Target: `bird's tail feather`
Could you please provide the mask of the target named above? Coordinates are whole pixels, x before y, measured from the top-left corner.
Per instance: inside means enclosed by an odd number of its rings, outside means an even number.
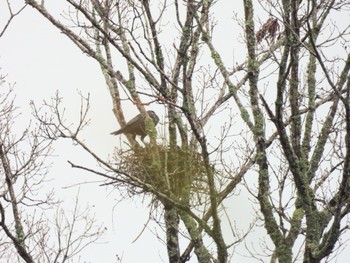
[[[116,130],[118,131],[115,131],[109,134],[114,135],[118,135],[122,133],[121,130]]]

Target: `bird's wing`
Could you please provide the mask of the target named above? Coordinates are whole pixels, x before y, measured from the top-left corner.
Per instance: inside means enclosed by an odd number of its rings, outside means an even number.
[[[138,119],[143,119],[142,115],[140,114],[138,115],[133,118],[128,122],[126,123],[125,127],[128,126],[132,125],[137,122],[140,120]]]
[[[140,114],[138,115],[133,118],[128,122],[126,124],[124,127],[118,130],[111,133],[113,135],[118,135],[124,133],[128,133],[128,129],[129,131],[130,127],[133,127],[134,123],[140,122],[139,121],[140,117],[142,120],[142,116]]]

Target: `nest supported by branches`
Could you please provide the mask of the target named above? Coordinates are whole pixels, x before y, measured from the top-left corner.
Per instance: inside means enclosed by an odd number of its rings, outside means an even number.
[[[205,167],[202,157],[199,153],[178,147],[171,148],[161,145],[156,145],[154,148],[148,145],[144,148],[138,148],[134,150],[119,152],[115,155],[117,162],[118,170],[123,172],[117,177],[123,177],[123,181],[126,185],[134,187],[128,187],[130,194],[134,194],[150,192],[149,186],[164,193],[168,193],[169,191],[180,199],[186,196],[189,197],[191,193],[206,193],[206,184]]]

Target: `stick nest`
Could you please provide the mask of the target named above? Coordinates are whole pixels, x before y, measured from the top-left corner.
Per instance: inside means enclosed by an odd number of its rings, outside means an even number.
[[[161,145],[156,145],[154,148],[149,145],[143,148],[138,148],[132,151],[120,152],[116,154],[118,170],[121,171],[120,176],[122,176],[125,183],[132,187],[134,192],[136,188],[140,190],[135,193],[144,192],[149,192],[150,187],[165,193],[170,191],[180,198],[184,196],[188,196],[192,193],[206,192],[206,171],[204,162],[201,154],[191,150],[178,147],[171,148]]]

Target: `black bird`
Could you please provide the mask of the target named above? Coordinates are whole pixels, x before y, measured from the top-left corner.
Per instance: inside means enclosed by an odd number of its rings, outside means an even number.
[[[128,122],[126,124],[124,127],[118,130],[111,133],[112,135],[127,134],[131,134],[134,139],[135,139],[137,135],[141,136],[141,140],[143,141],[143,140],[147,135],[146,129],[145,126],[145,121],[142,115],[140,113]],[[150,118],[152,119],[155,126],[159,123],[159,118],[154,111],[151,110],[147,111],[147,112]]]

